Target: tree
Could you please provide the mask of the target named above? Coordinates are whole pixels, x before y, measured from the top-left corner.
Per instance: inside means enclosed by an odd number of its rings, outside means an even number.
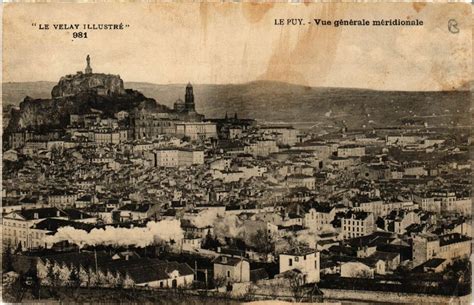
[[[124,288],[124,279],[121,277],[123,276],[119,276],[117,281],[115,285],[115,287],[120,289]]]
[[[317,284],[318,283],[314,283],[314,284],[311,290],[308,292],[309,296],[309,302],[314,302],[314,297],[317,296],[318,298],[317,302],[322,302],[323,300],[323,294],[324,294],[320,289]]]
[[[15,251],[15,253],[21,253],[22,251],[22,246],[21,242],[19,242]]]
[[[37,272],[35,268],[35,264],[34,260],[30,260],[30,267],[28,271],[24,274],[23,279],[24,277],[23,282],[25,286],[29,287],[34,298],[39,299],[41,298],[40,292],[41,288],[40,281],[37,275]]]
[[[357,273],[357,277],[362,278],[373,278],[373,274],[368,270],[365,269],[361,270]]]
[[[218,288],[223,286],[227,281],[226,277],[224,276],[215,276],[213,280],[213,284],[216,289],[217,291],[218,289]]]
[[[303,276],[299,271],[295,270],[290,270],[292,271],[287,272],[285,276],[287,280],[289,286],[295,300],[295,302],[301,302],[301,300],[304,294],[304,288],[303,290],[304,281]]]
[[[217,247],[221,246],[221,245],[216,236],[212,236],[209,229],[206,235],[202,245],[203,250],[204,249],[217,249]]]
[[[71,289],[72,295],[75,301],[76,300],[77,300],[78,295],[77,294],[79,286],[80,288],[81,283],[80,276],[79,278],[79,273],[76,267],[72,267],[70,275],[68,281],[69,286]]]
[[[256,293],[256,289],[257,287],[252,283],[250,283],[247,287],[244,297],[245,299],[245,301],[253,301],[255,293]]]
[[[54,297],[57,297],[58,295],[57,289],[60,285],[59,273],[58,275],[58,273],[54,271],[54,265],[51,263],[48,267],[47,273],[47,277],[49,285],[49,290],[50,294]]]
[[[12,250],[10,242],[8,242],[4,249],[2,263],[2,268],[4,273],[7,272],[12,271],[14,270],[13,265],[13,261]]]
[[[255,248],[260,252],[267,254],[272,253],[275,249],[275,243],[270,235],[267,230],[261,229],[259,229],[255,234],[250,237],[250,241]]]
[[[79,273],[76,267],[72,267],[72,269],[69,278],[69,286],[75,288],[79,287],[81,283],[79,275]]]
[[[21,303],[22,300],[26,291],[26,289],[23,283],[24,277],[23,273],[22,275],[21,273],[15,280],[10,287],[10,291],[15,301],[13,302],[17,303]]]

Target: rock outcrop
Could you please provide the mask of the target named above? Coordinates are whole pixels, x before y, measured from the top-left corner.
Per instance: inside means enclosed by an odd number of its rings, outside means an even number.
[[[167,112],[171,111],[168,107],[159,104],[153,99],[145,97],[142,93],[129,89],[123,89],[123,83],[118,76],[108,76],[100,79],[106,81],[114,79],[110,84],[120,80],[118,84],[108,86],[115,93],[107,94],[102,94],[98,92],[92,87],[86,85],[82,85],[69,87],[70,85],[63,86],[64,82],[60,81],[53,91],[55,98],[49,99],[34,99],[30,97],[26,97],[20,104],[19,109],[12,109],[11,116],[6,132],[12,132],[24,129],[61,128],[65,128],[69,122],[69,118],[71,114],[81,114],[90,113],[93,111],[100,111],[104,117],[113,117],[115,113],[123,110],[130,112],[136,109],[145,109],[148,111],[154,111]],[[75,92],[75,94],[62,95],[63,92]],[[92,80],[89,84],[93,84]]]
[[[92,91],[99,95],[110,96],[124,95],[125,93],[123,80],[118,75],[102,74],[95,73],[93,74],[86,74],[79,72],[74,75],[69,75],[62,77],[57,85],[53,87],[51,94],[53,98],[57,98],[71,96],[75,95],[81,92]]]

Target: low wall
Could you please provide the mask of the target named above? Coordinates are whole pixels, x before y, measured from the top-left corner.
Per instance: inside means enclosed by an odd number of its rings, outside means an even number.
[[[421,294],[374,291],[332,289],[320,288],[323,293],[323,301],[352,301],[380,303],[393,303],[397,304],[401,303],[410,304],[454,304],[471,304],[471,296],[455,297]],[[276,279],[260,281],[256,285],[251,283],[235,283],[233,289],[231,296],[237,298],[246,296],[255,299],[279,299],[290,300],[294,297],[291,289],[285,281]]]
[[[429,304],[471,304],[471,296],[455,297],[442,296],[418,294],[413,294],[390,292],[364,291],[358,290],[327,289],[322,288],[321,290],[324,294],[324,300],[338,300],[340,301],[345,300],[374,302],[401,303],[418,304],[422,303]]]

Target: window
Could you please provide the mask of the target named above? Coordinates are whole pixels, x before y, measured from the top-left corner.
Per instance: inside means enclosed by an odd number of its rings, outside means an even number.
[[[230,277],[230,271],[227,271],[227,277]]]
[[[289,262],[289,264],[287,265],[292,266],[293,265],[293,261],[290,257]]]
[[[295,262],[298,262],[299,261],[299,257],[295,257]]]
[[[304,255],[304,260],[306,260],[306,255]]]

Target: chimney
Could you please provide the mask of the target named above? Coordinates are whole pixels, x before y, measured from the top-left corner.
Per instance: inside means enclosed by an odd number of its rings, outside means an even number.
[[[228,257],[224,256],[222,258],[222,263],[227,263],[227,258]]]
[[[129,260],[129,256],[128,252],[125,256],[125,260],[128,261]]]
[[[34,215],[34,219],[39,219],[39,214],[35,212]]]
[[[58,217],[60,217],[60,212],[61,211],[57,210],[56,215]]]

